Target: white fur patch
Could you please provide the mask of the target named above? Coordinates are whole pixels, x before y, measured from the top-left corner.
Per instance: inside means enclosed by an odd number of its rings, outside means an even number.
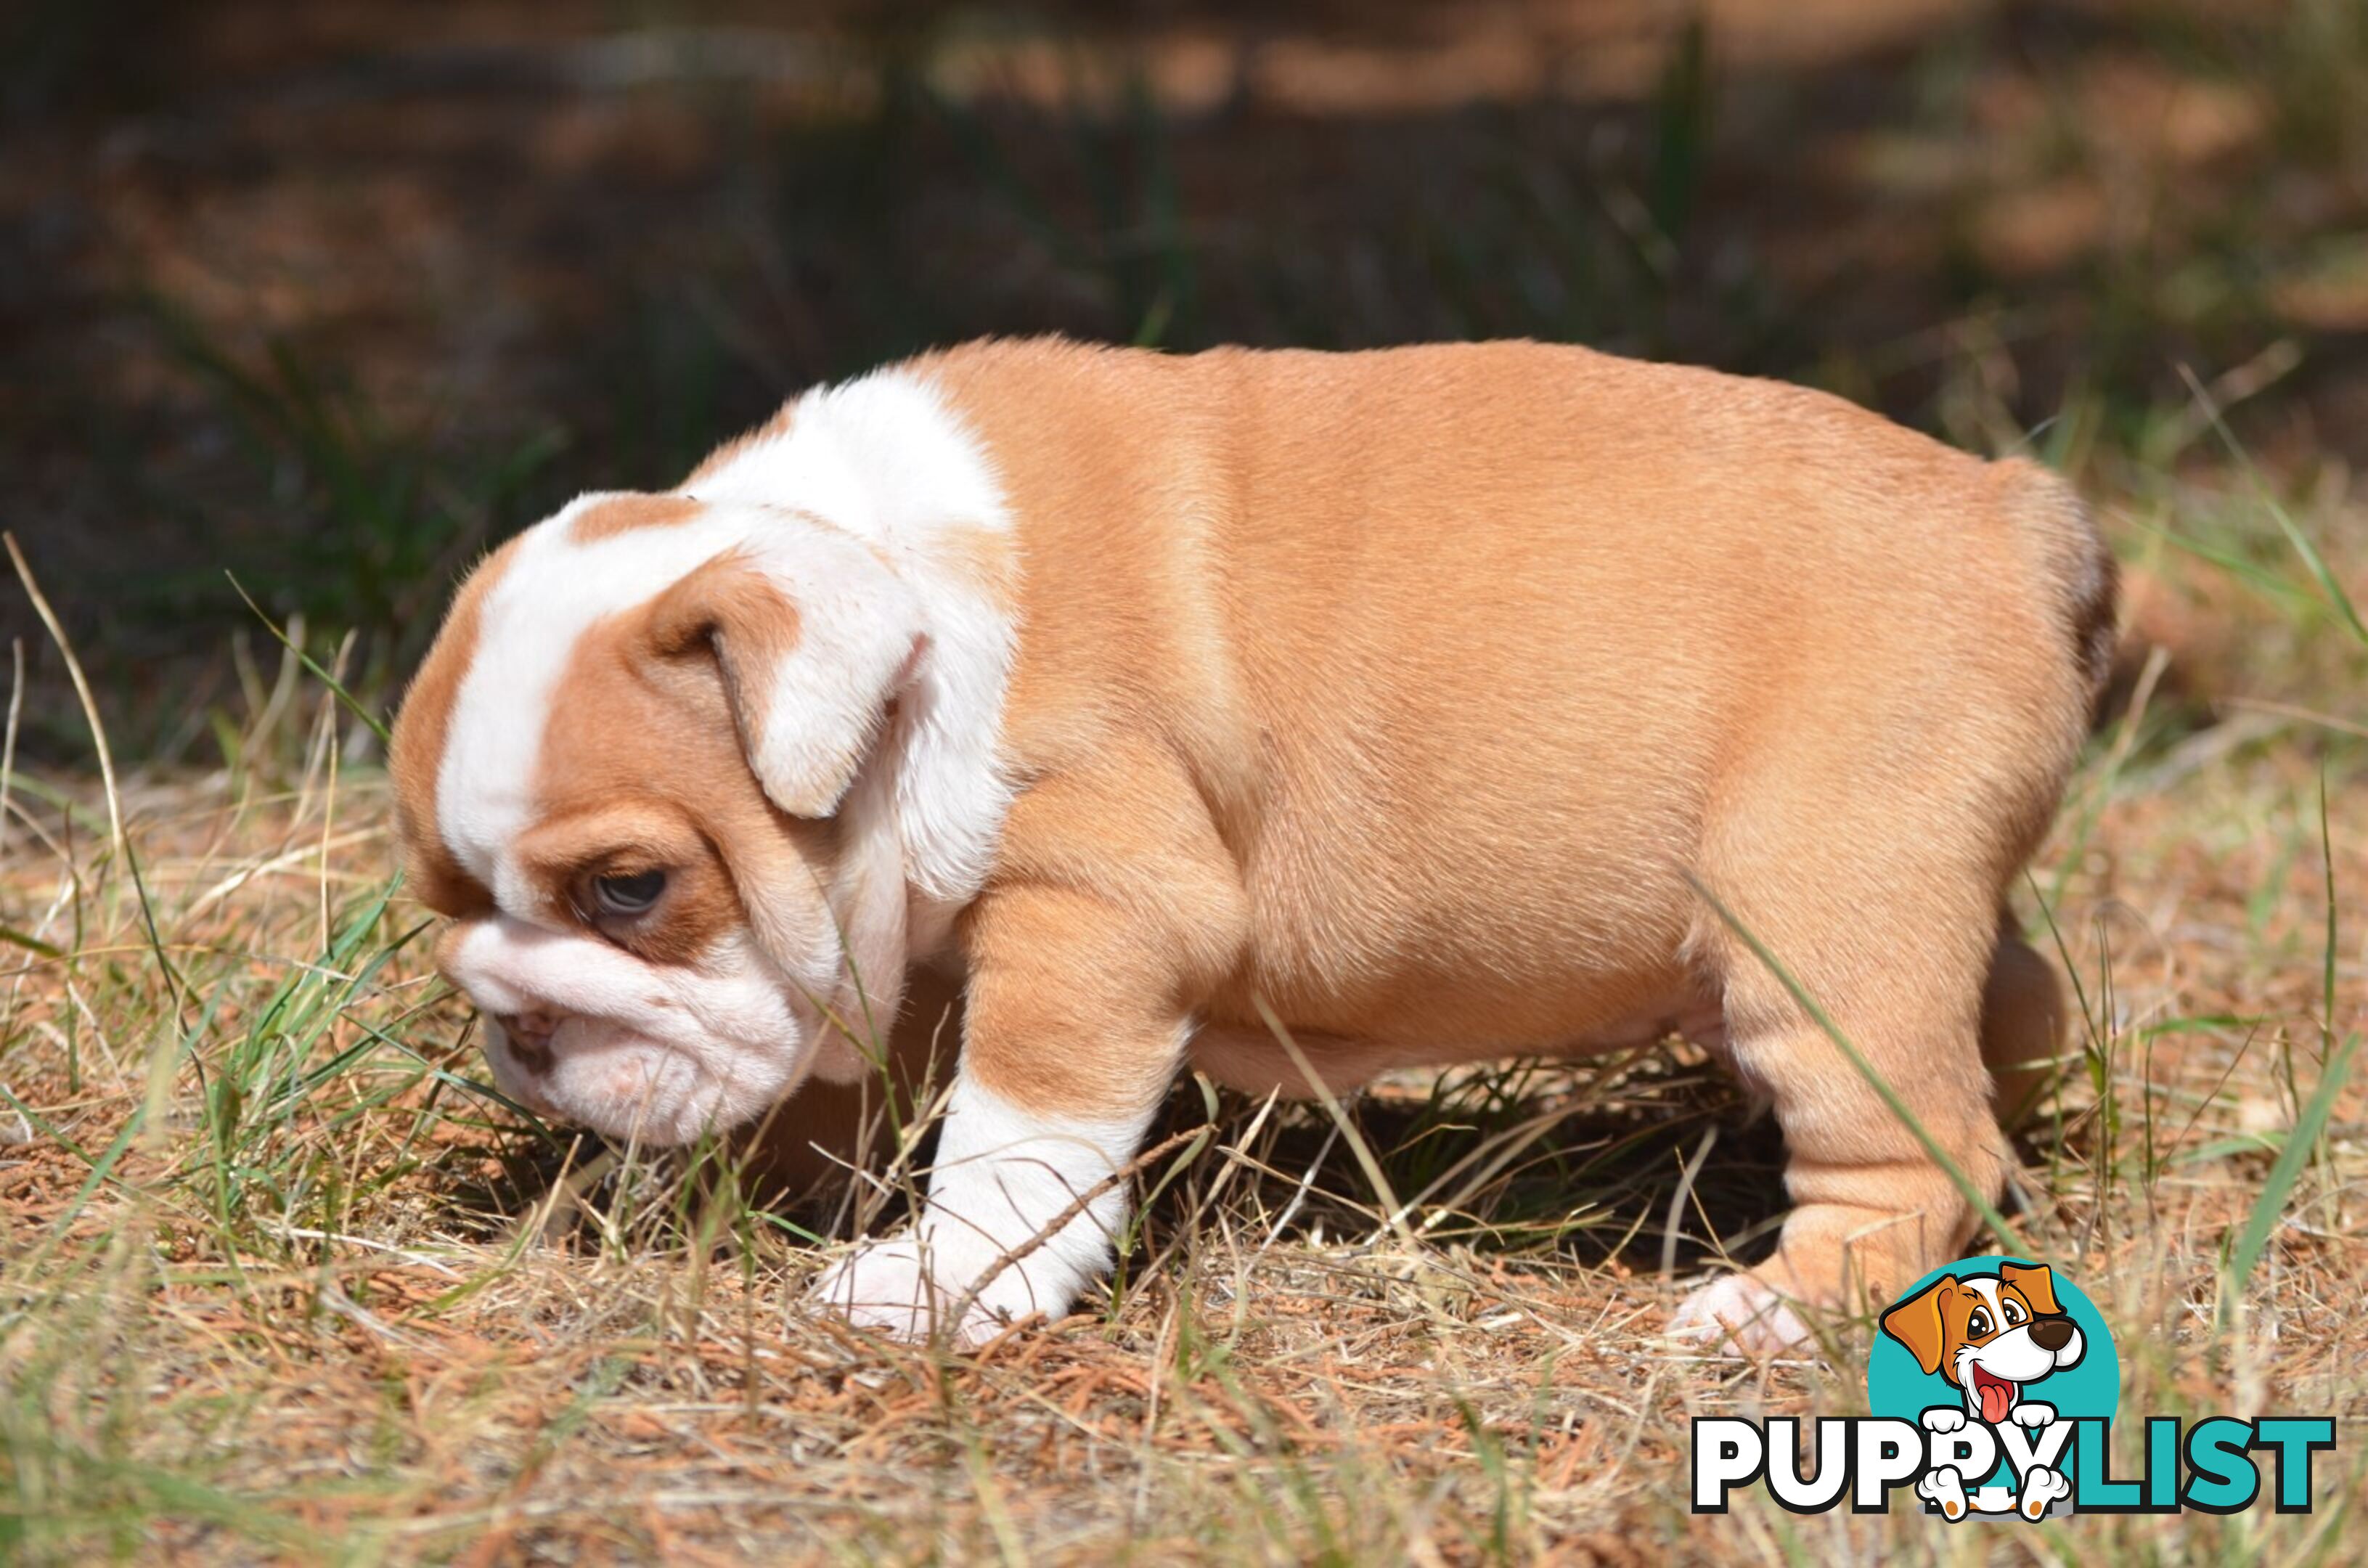
[[[868,544],[911,586],[928,645],[887,743],[899,759],[894,812],[909,879],[927,900],[963,902],[982,886],[1012,792],[996,756],[1003,708],[1017,634],[1009,611],[962,574],[941,570],[929,550],[933,536],[951,527],[1008,535],[1012,518],[985,454],[932,387],[906,373],[890,371],[809,392],[797,401],[782,433],[755,441],[682,493],[708,501],[797,506]]]
[[[889,369],[837,386],[813,389],[798,398],[781,432],[752,441],[682,493],[712,501],[797,506],[882,549],[899,553],[926,548],[928,533],[950,524],[1003,531],[1010,526],[1004,497],[983,449],[956,419],[934,387],[905,371]]]
[[[1672,1316],[1668,1332],[1671,1338],[1698,1344],[1713,1356],[1730,1351],[1748,1356],[1782,1354],[1810,1345],[1815,1337],[1810,1326],[1794,1307],[1768,1285],[1748,1273],[1730,1273],[1715,1277],[1692,1290]]]
[[[694,967],[650,965],[593,937],[552,931],[504,915],[470,924],[440,957],[447,973],[486,1012],[487,1056],[500,1088],[541,1115],[583,1123],[611,1137],[674,1145],[759,1117],[805,1076],[821,1031],[779,971],[744,933],[726,939]],[[550,1067],[540,1074],[522,1069],[495,1016],[532,1012],[562,1016],[549,1044]]]
[[[926,1212],[907,1235],[862,1245],[818,1281],[816,1296],[858,1324],[902,1337],[925,1338],[935,1325],[951,1329],[959,1340],[976,1344],[1002,1324],[1040,1312],[1052,1319],[1064,1315],[1087,1280],[1108,1269],[1129,1206],[1124,1183],[1111,1183],[1064,1222],[1061,1217],[1131,1162],[1151,1114],[1106,1120],[1031,1113],[962,1075],[957,1076],[930,1180]],[[958,1324],[946,1321],[962,1297],[976,1292]]]
[[[1961,1473],[1948,1465],[1935,1465],[1915,1484],[1918,1495],[1937,1505],[1948,1520],[1954,1521],[1969,1512]]]

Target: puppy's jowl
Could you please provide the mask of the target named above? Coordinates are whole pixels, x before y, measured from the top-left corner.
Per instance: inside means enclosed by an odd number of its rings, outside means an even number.
[[[916,1335],[966,1299],[965,1336],[1035,1311],[1058,1315],[1108,1260],[1123,1194],[1076,1200],[1127,1164],[1172,1078],[1189,1064],[1251,1091],[1310,1089],[1259,1018],[1270,1006],[1333,1091],[1398,1066],[1605,1049],[1679,1028],[1713,1045],[1772,1105],[1788,1141],[1792,1210],[1770,1260],[1695,1291],[1681,1318],[1756,1346],[1803,1335],[1794,1308],[1880,1300],[1962,1249],[1973,1210],[1918,1139],[1699,894],[1706,888],[1793,970],[1972,1182],[1995,1195],[2006,1158],[1989,1072],[2052,1052],[2065,1015],[2055,976],[2002,915],[2002,899],[2044,830],[2081,738],[2112,623],[2111,562],[2074,496],[2026,463],[1984,463],[1805,390],[1527,344],[1174,358],[1046,341],[972,345],[804,395],[663,494],[587,494],[496,551],[466,584],[403,710],[393,760],[413,887],[451,920],[438,958],[483,1009],[498,1083],[541,1113],[657,1142],[751,1121],[810,1077],[845,1082],[870,1069],[831,1020],[890,1018],[914,965],[957,968],[967,988],[965,1035],[925,1210],[908,1234],[871,1243],[822,1281],[823,1301],[865,1324]]]

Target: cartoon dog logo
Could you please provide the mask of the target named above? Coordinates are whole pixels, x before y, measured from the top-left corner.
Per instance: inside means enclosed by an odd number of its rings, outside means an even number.
[[[2035,1430],[2056,1420],[2054,1405],[2028,1397],[2031,1386],[2080,1361],[2086,1347],[2080,1330],[2059,1306],[2049,1267],[2004,1262],[1996,1274],[1941,1277],[1884,1312],[1881,1328],[1910,1351],[1927,1374],[1936,1373],[1964,1394],[1963,1409],[1942,1404],[1924,1411],[1921,1423],[1932,1432],[1956,1431],[1970,1418],[1998,1428],[2009,1422]],[[2025,1473],[2013,1506],[2034,1520],[2071,1490],[2068,1477],[2042,1464]],[[1961,1477],[1952,1470],[1936,1466],[1918,1487],[1953,1521],[1968,1512]]]

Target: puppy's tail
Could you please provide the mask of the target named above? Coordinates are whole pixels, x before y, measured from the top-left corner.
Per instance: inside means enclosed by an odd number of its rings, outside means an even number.
[[[2020,531],[2056,601],[2056,616],[2092,705],[2100,694],[2112,667],[2118,612],[2118,569],[2089,509],[2069,484],[2043,467],[2021,459],[2007,459],[1994,465],[2002,507]]]

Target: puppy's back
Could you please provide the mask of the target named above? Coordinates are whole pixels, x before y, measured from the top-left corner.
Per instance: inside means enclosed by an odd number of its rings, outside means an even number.
[[[2031,704],[2083,706],[2112,632],[2112,564],[2084,509],[2062,483],[2021,461],[1986,464],[1834,397],[1796,387],[1528,342],[1429,346],[1349,354],[1222,349],[1183,358],[1033,339],[972,345],[918,362],[983,434],[1019,520],[1028,643],[1022,669],[1046,700],[1015,703],[1015,721],[1110,707],[1069,700],[1071,680],[1134,691],[1171,722],[1218,727],[1210,743],[1239,743],[1315,703],[1341,725],[1383,724],[1448,767],[1514,720],[1534,732],[1590,731],[1589,754],[1626,739],[1621,713],[1658,705],[1668,718],[1740,722],[1806,680],[1844,699],[1866,695],[1871,680],[1926,688],[1961,677]]]
[[[970,346],[921,363],[983,436],[1007,487],[1021,551],[1022,640],[1005,739],[1023,774],[1080,765],[1142,736],[1183,757],[1238,854],[1261,927],[1259,987],[1331,1028],[1397,1033],[1472,1027],[1432,1011],[1435,997],[1469,1005],[1474,973],[1502,977],[1490,1026],[1507,1037],[1565,1023],[1577,1000],[1554,994],[1575,951],[1659,986],[1698,910],[1680,871],[1697,863],[1721,789],[1771,756],[1807,789],[1875,789],[1913,777],[1952,792],[1967,865],[2020,862],[2044,824],[2079,739],[2111,580],[2088,519],[2056,482],[2024,465],[1987,465],[1834,398],[1794,387],[1521,342],[1336,354],[1224,350],[1181,358],[1042,341]]]

